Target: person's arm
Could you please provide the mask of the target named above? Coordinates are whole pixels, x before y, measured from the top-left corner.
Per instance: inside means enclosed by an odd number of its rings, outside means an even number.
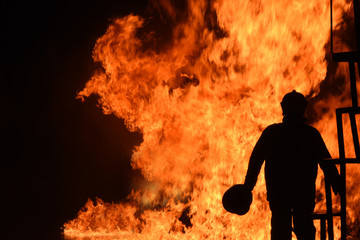
[[[252,153],[250,158],[247,172],[244,185],[245,185],[251,192],[256,184],[259,173],[261,169],[261,167],[265,159],[265,154],[267,145],[266,141],[267,137],[267,134],[266,129],[262,134],[255,146]]]
[[[329,182],[332,187],[334,193],[336,194],[340,192],[341,186],[341,179],[337,169],[334,163],[329,160],[325,162],[324,163],[324,159],[331,158],[331,156],[319,132],[318,135],[319,149],[320,159],[319,163],[320,167],[323,171],[325,176],[329,181]]]

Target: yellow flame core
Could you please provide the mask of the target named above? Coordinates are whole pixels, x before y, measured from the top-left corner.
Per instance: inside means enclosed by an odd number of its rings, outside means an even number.
[[[207,1],[196,1],[188,2],[188,18],[173,29],[171,41],[161,51],[145,50],[135,32],[145,24],[141,17],[133,15],[114,20],[105,34],[97,41],[93,54],[95,61],[101,62],[104,70],[95,74],[78,95],[82,98],[96,93],[105,113],[124,119],[129,130],[142,132],[143,142],[135,148],[132,158],[132,167],[140,169],[150,183],[140,191],[130,193],[127,203],[109,204],[100,200],[94,205],[90,200],[75,219],[65,224],[65,235],[70,236],[115,236],[122,239],[270,239],[270,214],[266,199],[265,183],[262,172],[254,192],[254,201],[248,214],[240,217],[226,212],[221,205],[222,195],[230,185],[244,182],[249,157],[256,141],[265,127],[274,122],[281,122],[280,102],[284,94],[294,89],[305,94],[316,94],[319,90],[319,84],[326,76],[325,47],[329,34],[329,2],[324,0],[314,1],[263,1],[259,0],[235,1],[214,1],[210,7],[216,13],[219,26],[226,34],[220,38],[206,26],[205,17]],[[326,126],[321,129],[328,141],[336,143],[336,133],[325,133]],[[336,150],[336,145],[332,143],[330,150],[333,154]],[[329,117],[317,124],[323,126]],[[187,220],[182,220],[183,214]]]

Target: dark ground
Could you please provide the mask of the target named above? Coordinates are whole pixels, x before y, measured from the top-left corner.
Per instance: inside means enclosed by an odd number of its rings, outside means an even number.
[[[141,134],[127,132],[122,121],[111,115],[105,116],[97,105],[95,96],[83,102],[75,99],[77,92],[81,90],[94,71],[99,66],[92,62],[91,52],[97,38],[104,34],[112,18],[126,15],[132,12],[140,14],[145,10],[146,0],[120,1],[108,0],[83,2],[63,1],[36,2],[7,0],[1,2],[1,98],[1,181],[2,222],[6,221],[0,239],[59,239],[60,228],[64,222],[73,218],[89,197],[93,199],[97,196],[108,202],[122,200],[130,192],[132,179],[140,175],[131,170],[130,161],[132,147],[141,142]]]

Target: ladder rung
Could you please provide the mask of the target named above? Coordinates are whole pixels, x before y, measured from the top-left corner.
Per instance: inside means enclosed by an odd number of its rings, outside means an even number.
[[[360,164],[360,159],[354,158],[347,158],[343,159],[337,158],[329,158],[331,159],[326,159],[322,160],[322,163],[329,164],[344,164],[342,163],[349,164]]]
[[[328,218],[328,213],[327,215],[326,211],[322,211],[320,212],[316,212],[312,214],[312,218],[315,219],[324,219]],[[341,212],[336,212],[332,213],[333,218],[334,216],[338,217],[341,216]]]
[[[333,53],[332,56],[332,61],[335,62],[359,62],[360,57],[358,52],[342,52],[338,53]]]
[[[360,107],[347,107],[343,108],[337,108],[336,111],[337,114],[350,113],[356,114],[360,114]]]

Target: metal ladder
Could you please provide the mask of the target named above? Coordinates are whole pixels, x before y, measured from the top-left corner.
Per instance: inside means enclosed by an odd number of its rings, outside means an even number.
[[[332,0],[330,0],[330,7],[331,29],[330,34],[332,62],[347,62],[349,66],[351,95],[352,103],[351,107],[340,108],[336,109],[336,115],[338,139],[339,155],[339,159],[323,160],[328,163],[340,165],[341,188],[340,197],[340,212],[333,213],[332,205],[331,188],[328,180],[325,176],[326,207],[326,213],[316,213],[313,215],[313,219],[320,219],[320,230],[321,240],[326,240],[326,220],[328,227],[327,231],[328,233],[328,240],[334,240],[333,221],[333,217],[340,217],[341,221],[341,240],[346,240],[347,231],[346,224],[346,164],[360,164],[360,148],[355,115],[360,113],[360,109],[358,104],[357,91],[356,89],[355,62],[358,68],[358,72],[360,75],[360,5],[359,0],[353,0],[355,24],[355,29],[357,50],[353,52],[347,52],[333,53],[333,40],[332,5]],[[344,134],[343,129],[343,114],[348,114],[349,116],[356,158],[346,158],[345,155]]]

